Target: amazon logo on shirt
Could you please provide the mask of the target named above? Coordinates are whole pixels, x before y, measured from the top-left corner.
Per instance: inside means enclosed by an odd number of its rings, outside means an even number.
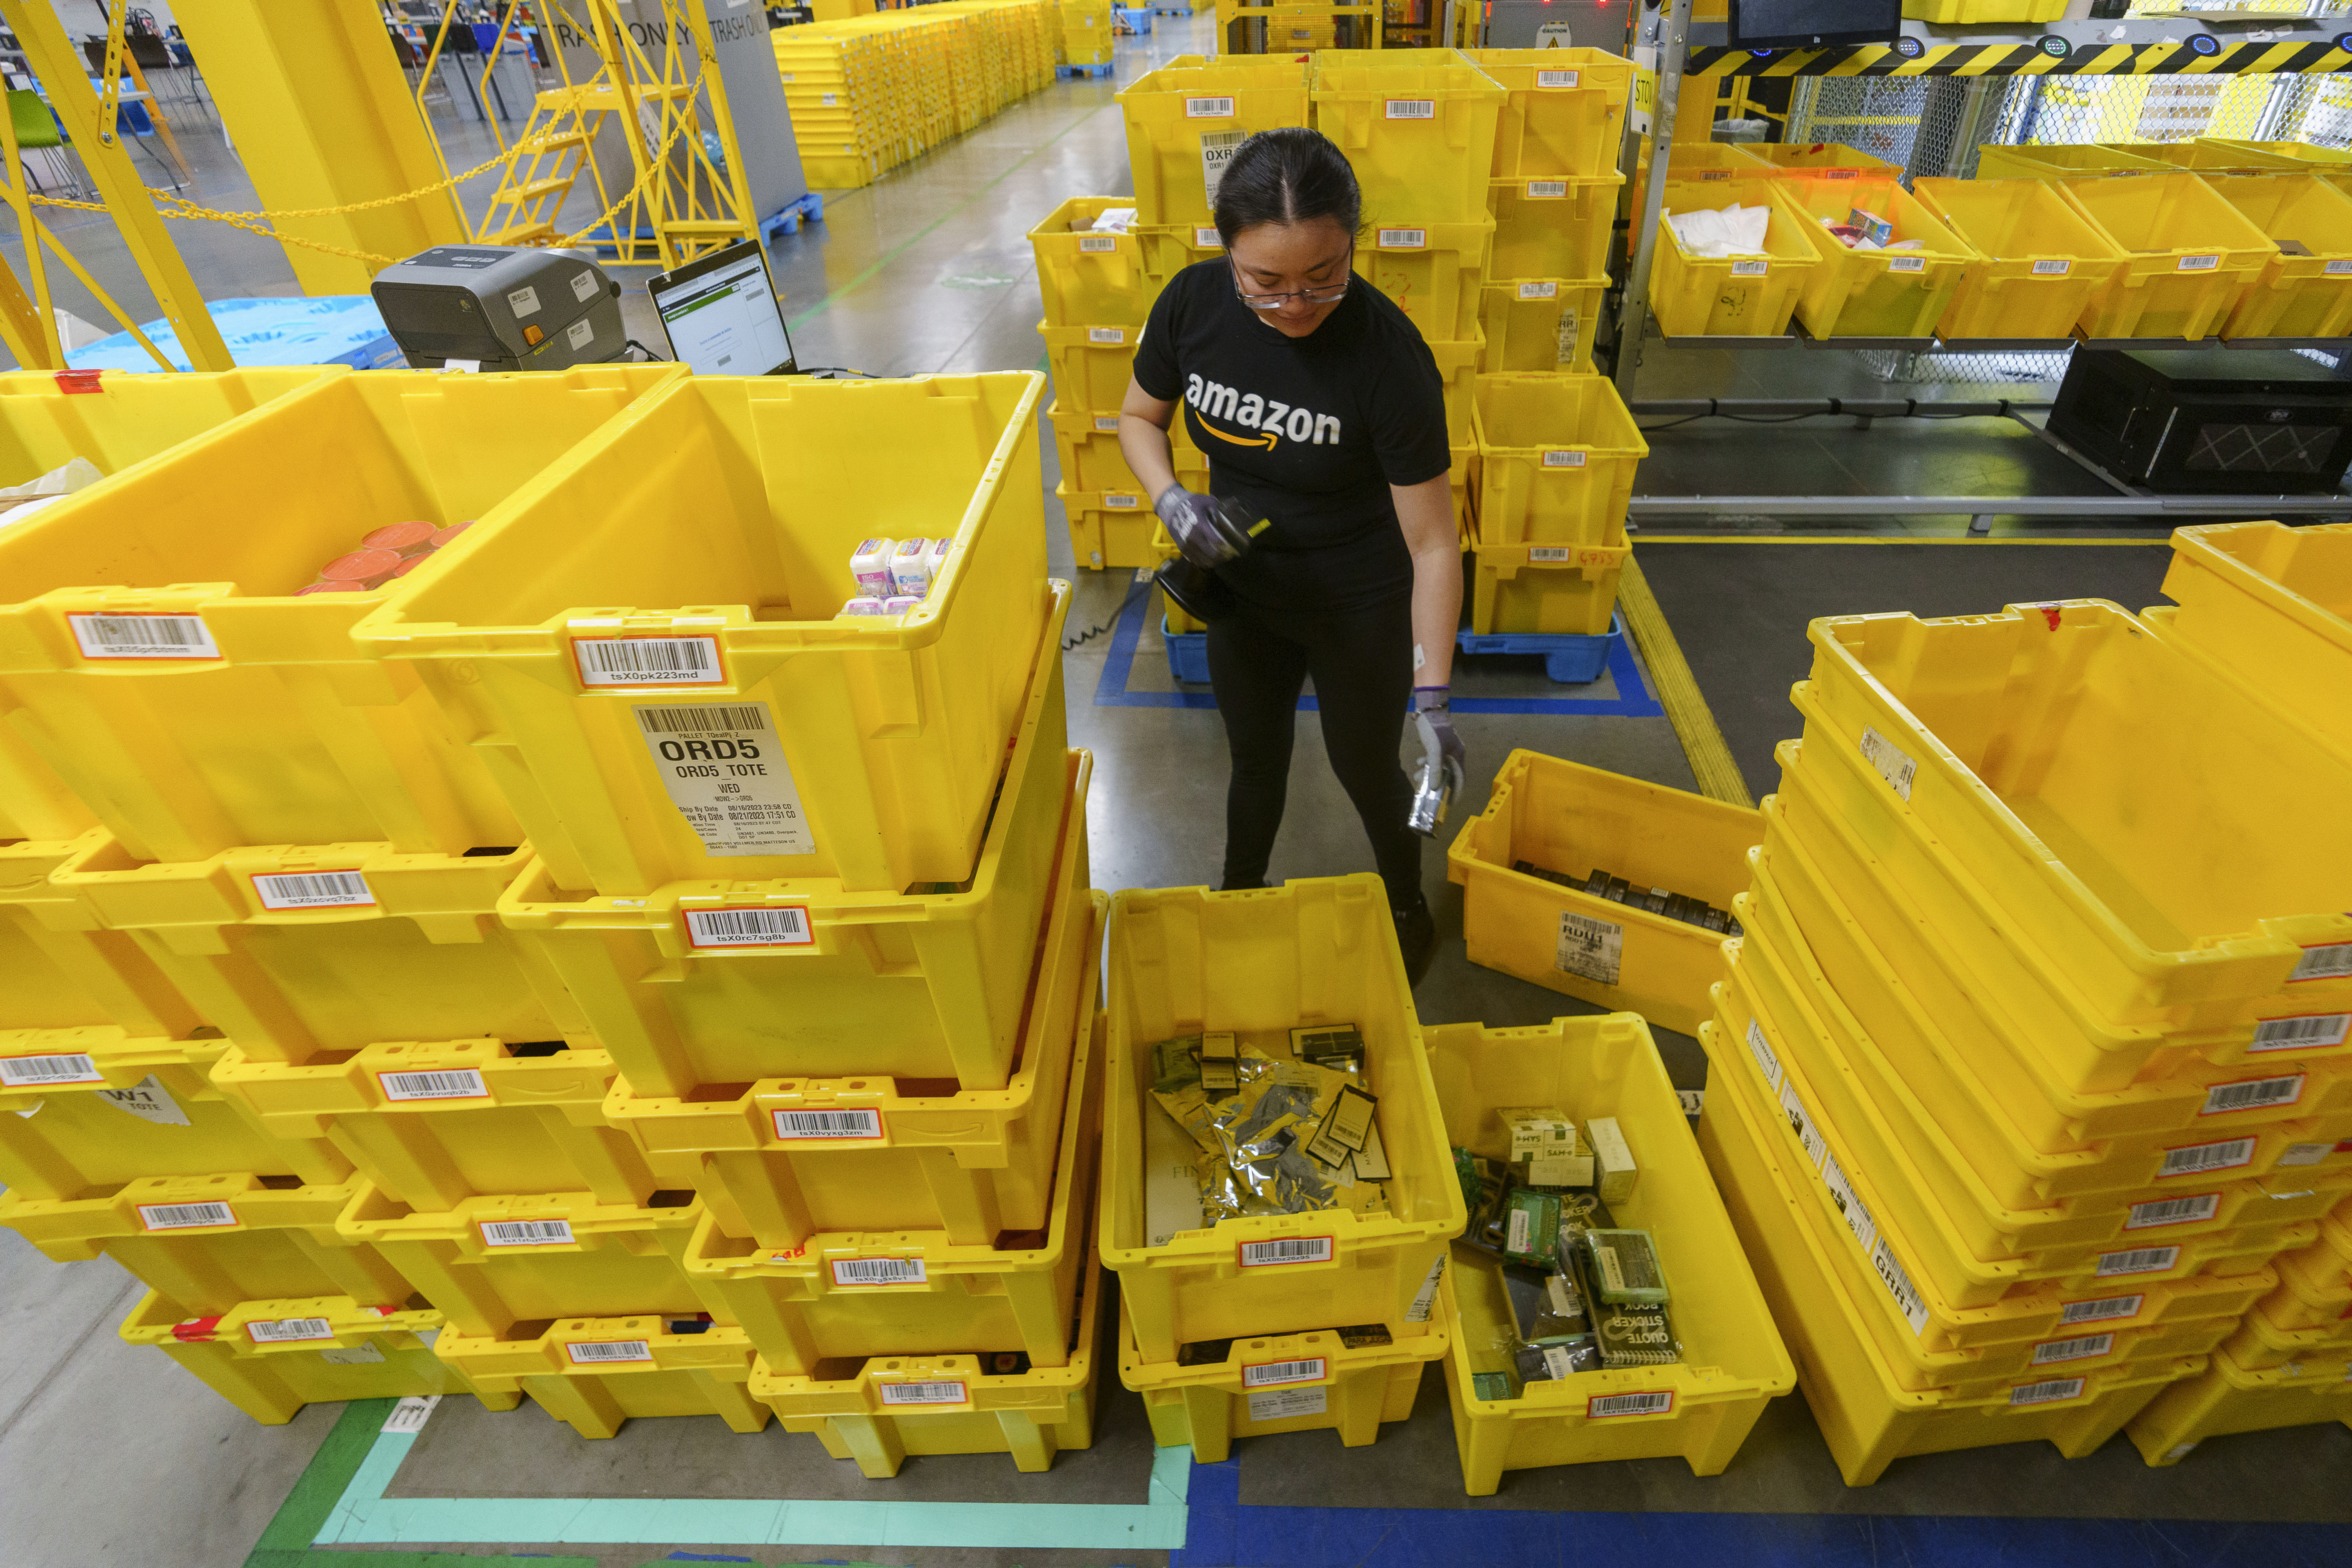
[[[1199,413],[1209,434],[1237,445],[1262,446],[1272,451],[1285,437],[1295,444],[1340,444],[1341,422],[1337,416],[1315,413],[1252,393],[1247,395],[1194,374],[1188,375],[1184,400]],[[1205,422],[1212,418],[1227,420],[1260,434],[1254,437],[1231,435]]]

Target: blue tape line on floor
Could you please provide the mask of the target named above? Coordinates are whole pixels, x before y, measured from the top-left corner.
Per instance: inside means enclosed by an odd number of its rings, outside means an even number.
[[[1613,698],[1481,698],[1455,696],[1450,706],[1454,714],[1560,715],[1662,718],[1664,710],[1647,686],[1627,638],[1620,637],[1612,647],[1608,666],[1619,695]],[[1132,668],[1153,595],[1146,594],[1129,604],[1117,622],[1093,699],[1093,705],[1214,710],[1214,694],[1195,689],[1163,691],[1129,689]],[[1299,711],[1317,711],[1317,700],[1310,694],[1300,698]]]

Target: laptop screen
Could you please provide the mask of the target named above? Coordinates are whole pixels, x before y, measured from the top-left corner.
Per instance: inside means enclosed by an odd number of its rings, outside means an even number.
[[[744,240],[652,280],[648,287],[675,357],[699,374],[754,376],[792,372],[795,367],[785,325],[759,246]]]

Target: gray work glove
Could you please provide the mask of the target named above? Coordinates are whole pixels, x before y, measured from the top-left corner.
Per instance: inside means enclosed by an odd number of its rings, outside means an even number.
[[[1211,569],[1234,559],[1240,553],[1219,523],[1215,503],[1211,498],[1189,490],[1180,484],[1173,484],[1155,500],[1155,510],[1183,558],[1199,568]]]

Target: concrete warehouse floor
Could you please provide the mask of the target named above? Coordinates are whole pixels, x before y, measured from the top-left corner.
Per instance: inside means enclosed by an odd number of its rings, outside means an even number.
[[[57,1266],[0,1231],[0,1563],[30,1568],[288,1568],[321,1531],[406,1564],[523,1556],[615,1568],[657,1560],[947,1565],[1578,1563],[1681,1556],[1778,1563],[2339,1564],[2352,1561],[2352,1430],[2314,1427],[2212,1442],[2178,1469],[2149,1471],[2123,1439],[2074,1464],[2043,1443],[1902,1461],[1874,1489],[1843,1488],[1801,1397],[1776,1402],[1727,1475],[1697,1480],[1678,1459],[1513,1473],[1495,1499],[1463,1498],[1439,1373],[1426,1375],[1413,1418],[1352,1451],[1324,1432],[1244,1441],[1227,1464],[1193,1469],[1181,1450],[1156,1461],[1139,1401],[1105,1373],[1096,1447],[1029,1477],[998,1456],[910,1460],[897,1481],[866,1482],[805,1436],[736,1436],[712,1417],[636,1421],[608,1443],[583,1442],[529,1403],[504,1415],[446,1400],[413,1443],[374,1441],[381,1408],[312,1406],[285,1427],[259,1427],[160,1357],[115,1338],[141,1289],[110,1261]],[[1028,228],[1065,196],[1130,190],[1117,89],[1160,58],[1214,48],[1213,19],[1160,17],[1150,38],[1121,41],[1116,81],[1061,80],[952,144],[828,205],[825,217],[772,250],[800,360],[886,375],[1043,367]],[[1751,521],[1726,544],[1640,534],[1641,559],[1752,790],[1771,789],[1770,743],[1800,728],[1784,692],[1810,661],[1805,618],[1844,610],[1952,613],[2072,594],[2154,603],[2163,530],[2103,531],[2104,542],[2002,520],[1995,545],[1954,543],[1959,519],[1838,529],[1843,545],[1779,542],[1802,531]],[[1090,839],[1097,887],[1182,885],[1213,879],[1221,845],[1222,731],[1202,688],[1179,697],[1141,605],[1118,617],[1129,574],[1073,574],[1049,431],[1041,439],[1053,571],[1080,579],[1070,630],[1109,626],[1066,655],[1072,742],[1096,752]],[[2094,482],[2012,424],[1811,421],[1783,431],[1712,421],[1654,435],[1643,492],[2095,492]],[[1652,702],[1649,675],[1562,690],[1531,660],[1477,660],[1456,675],[1465,695],[1585,702],[1589,710],[1465,714],[1475,774],[1467,815],[1512,747],[1529,747],[1684,789],[1694,784],[1681,740]],[[1644,396],[1871,393],[1885,385],[1847,355],[1653,353],[1643,372]],[[1424,878],[1449,940],[1416,999],[1424,1020],[1524,1024],[1590,1008],[1465,962],[1457,896],[1433,846]],[[1306,720],[1276,878],[1368,869],[1370,856]],[[275,246],[213,225],[173,226],[208,296],[297,292]],[[197,200],[235,208],[255,203],[215,125],[181,121]],[[153,312],[104,219],[68,213],[58,231],[108,287],[143,315]],[[1706,1068],[1693,1040],[1658,1034],[1676,1085],[1703,1089]],[[453,164],[489,146],[479,123],[446,121]],[[660,337],[631,275],[631,329],[650,342]],[[68,286],[60,302],[97,320]]]

